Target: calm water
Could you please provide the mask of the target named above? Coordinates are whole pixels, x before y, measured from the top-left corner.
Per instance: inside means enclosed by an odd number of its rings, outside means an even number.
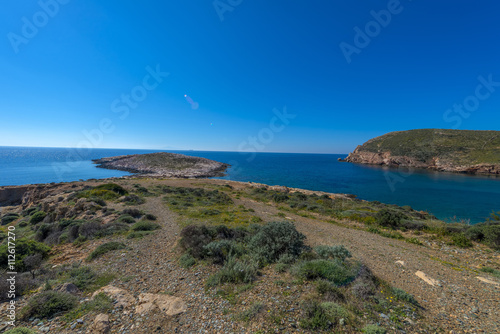
[[[462,175],[421,171],[403,171],[338,162],[337,159],[346,155],[260,153],[253,156],[247,153],[223,152],[169,151],[203,157],[231,164],[228,174],[224,179],[239,181],[249,181],[273,185],[278,185],[337,193],[356,194],[359,198],[401,205],[409,205],[418,210],[427,210],[442,219],[469,219],[473,223],[483,221],[493,210],[500,211],[500,178]],[[129,154],[159,152],[154,150],[95,149],[84,155],[79,154],[75,149],[0,147],[0,185],[18,185],[25,184],[70,181],[128,175],[126,172],[96,168],[90,160],[105,157]]]

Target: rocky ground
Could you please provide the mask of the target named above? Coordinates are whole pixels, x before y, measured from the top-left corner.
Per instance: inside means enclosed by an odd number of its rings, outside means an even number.
[[[100,272],[114,273],[116,277],[107,287],[109,295],[118,301],[112,311],[106,314],[88,314],[68,324],[58,317],[48,320],[32,319],[23,325],[42,332],[57,333],[219,333],[311,332],[299,328],[300,307],[298,298],[312,289],[311,284],[296,284],[289,274],[279,275],[269,268],[264,269],[261,276],[252,286],[226,287],[205,289],[205,280],[216,270],[215,266],[201,264],[186,270],[178,265],[178,259],[181,253],[177,244],[181,228],[179,215],[169,210],[160,197],[145,197],[146,202],[136,207],[157,216],[162,228],[152,234],[141,239],[114,238],[125,242],[129,248],[108,253],[91,264]],[[422,306],[421,317],[406,318],[403,330],[397,330],[387,314],[380,314],[379,323],[391,332],[422,333],[500,333],[500,283],[498,279],[476,270],[481,265],[499,268],[500,254],[480,245],[465,250],[427,241],[423,247],[356,229],[356,224],[346,221],[337,224],[327,223],[328,217],[304,217],[287,212],[284,218],[276,205],[261,203],[242,196],[234,196],[235,204],[252,210],[264,221],[289,220],[295,222],[298,230],[306,235],[309,245],[345,245],[357,259],[368,265],[376,276],[414,295]],[[119,180],[120,184],[130,188],[133,182],[150,189],[157,184],[187,187],[200,187],[229,184],[237,191],[252,185],[222,180],[162,180],[141,179],[137,180]],[[56,246],[51,261],[52,265],[82,261],[103,239],[89,241],[79,248],[70,245]],[[264,309],[256,318],[247,322],[238,319],[238,315],[257,301],[264,303]],[[58,189],[49,189],[54,192],[74,189],[72,184],[67,184]],[[109,207],[121,208],[121,203],[108,203]],[[4,302],[0,315],[5,318],[6,306]],[[21,298],[17,307],[22,307],[26,302]],[[82,300],[92,296],[80,294]],[[75,183],[79,189],[84,183]]]

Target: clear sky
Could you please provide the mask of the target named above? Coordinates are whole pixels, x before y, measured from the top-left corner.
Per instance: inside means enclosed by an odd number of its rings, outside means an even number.
[[[392,131],[419,128],[500,129],[500,1],[432,0],[371,1],[207,0],[192,1],[66,0],[33,1],[5,0],[0,15],[0,146],[29,146],[181,149],[234,151],[255,149],[259,151],[284,152],[347,153],[368,139]]]

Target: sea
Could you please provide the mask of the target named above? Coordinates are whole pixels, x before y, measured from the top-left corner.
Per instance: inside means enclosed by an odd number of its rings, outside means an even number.
[[[177,151],[168,150],[170,152],[206,158],[230,164],[227,175],[219,179],[260,183],[336,193],[354,194],[361,199],[399,205],[408,205],[415,209],[430,212],[440,219],[450,222],[466,222],[472,224],[484,221],[494,211],[500,211],[500,177],[492,176],[477,176],[412,169],[397,169],[340,162],[338,158],[345,158],[347,154],[250,153],[246,152]],[[122,155],[161,152],[157,150],[115,149],[96,149],[81,151],[77,149],[63,148],[0,147],[0,186],[73,181],[125,176],[130,174],[126,172],[97,168],[92,159]]]

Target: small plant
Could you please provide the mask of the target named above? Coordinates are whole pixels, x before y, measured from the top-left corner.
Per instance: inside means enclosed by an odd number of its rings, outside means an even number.
[[[418,245],[423,245],[423,244],[418,238],[412,237],[404,240],[406,241],[406,242]]]
[[[258,266],[250,261],[244,261],[238,260],[234,257],[230,257],[220,271],[215,274],[208,279],[207,284],[209,287],[218,285],[226,283],[249,283],[253,282],[257,274],[257,270]]]
[[[330,282],[326,280],[320,280],[316,282],[316,290],[318,293],[323,299],[324,300],[328,301],[341,302],[345,301],[345,297],[339,288],[338,288]]]
[[[48,215],[43,211],[36,211],[31,217],[29,221],[30,224],[35,225],[44,220],[44,218]]]
[[[248,309],[242,312],[238,315],[238,318],[243,321],[247,322],[251,320],[263,310],[264,306],[263,304],[259,302],[255,302],[255,303],[251,305]]]
[[[456,234],[451,237],[452,241],[452,244],[458,247],[463,248],[469,248],[473,246],[473,243],[462,233],[458,233],[460,234]]]
[[[112,309],[113,309],[113,300],[109,297],[103,293],[99,293],[89,301],[81,304],[76,308],[66,314],[63,318],[67,321],[70,322],[81,316],[90,312],[101,313],[105,313]]]
[[[484,267],[479,270],[482,272],[484,272],[489,273],[494,276],[498,278],[500,278],[500,270],[497,270],[490,267]]]
[[[115,221],[118,222],[123,223],[132,224],[136,222],[134,218],[128,214],[125,214],[118,217],[119,218]]]
[[[135,223],[131,228],[132,231],[153,231],[161,228],[161,226],[157,223],[152,222],[148,221],[142,221]]]
[[[327,280],[337,285],[343,285],[353,281],[356,275],[353,269],[338,260],[329,260],[319,259],[299,263],[294,269],[296,276],[303,279],[312,280],[322,279]]]
[[[21,311],[21,319],[38,318],[49,318],[56,314],[69,311],[76,307],[78,303],[78,298],[70,294],[56,291],[44,291],[30,298],[27,305]]]
[[[124,201],[126,205],[139,205],[145,203],[145,200],[141,197],[132,194],[132,195],[125,196],[123,199],[123,203]]]
[[[397,299],[399,300],[408,302],[417,306],[419,305],[418,301],[414,298],[414,296],[408,293],[401,289],[396,288],[392,288],[392,292],[396,298]]]
[[[304,318],[300,322],[300,326],[305,329],[318,330],[328,330],[332,324],[325,311],[319,302],[314,300],[307,300],[302,303],[302,309],[304,314]]]
[[[182,267],[187,268],[189,268],[195,265],[196,263],[196,261],[194,257],[187,253],[184,253],[179,259],[179,263]]]
[[[87,257],[86,261],[91,261],[111,251],[122,249],[126,249],[126,245],[120,242],[108,242],[99,246]]]
[[[1,225],[5,225],[9,224],[14,221],[18,219],[20,217],[19,214],[15,213],[8,213],[3,216],[2,215],[1,221]]]
[[[4,334],[36,334],[36,332],[32,330],[25,327],[18,327],[5,331]]]
[[[396,212],[392,210],[386,209],[381,209],[375,216],[377,223],[383,226],[394,228],[397,228],[401,223],[404,217],[404,215],[398,212]]]
[[[368,334],[384,334],[387,332],[386,329],[377,325],[365,325],[367,326],[363,327],[362,332]]]
[[[315,246],[314,250],[321,258],[326,259],[332,258],[334,259],[338,259],[341,261],[345,261],[346,258],[348,258],[352,257],[351,253],[342,245],[338,246],[329,246],[321,245],[316,247]]]
[[[68,281],[74,284],[81,290],[90,292],[108,284],[113,278],[113,275],[107,274],[100,275],[87,266],[83,266],[71,268],[68,272]]]
[[[122,211],[123,216],[124,215],[128,215],[134,218],[139,218],[143,216],[144,214],[142,211],[134,208],[128,208]]]
[[[145,219],[153,221],[156,221],[157,219],[157,217],[155,215],[151,214],[150,215],[149,213],[145,215]]]

